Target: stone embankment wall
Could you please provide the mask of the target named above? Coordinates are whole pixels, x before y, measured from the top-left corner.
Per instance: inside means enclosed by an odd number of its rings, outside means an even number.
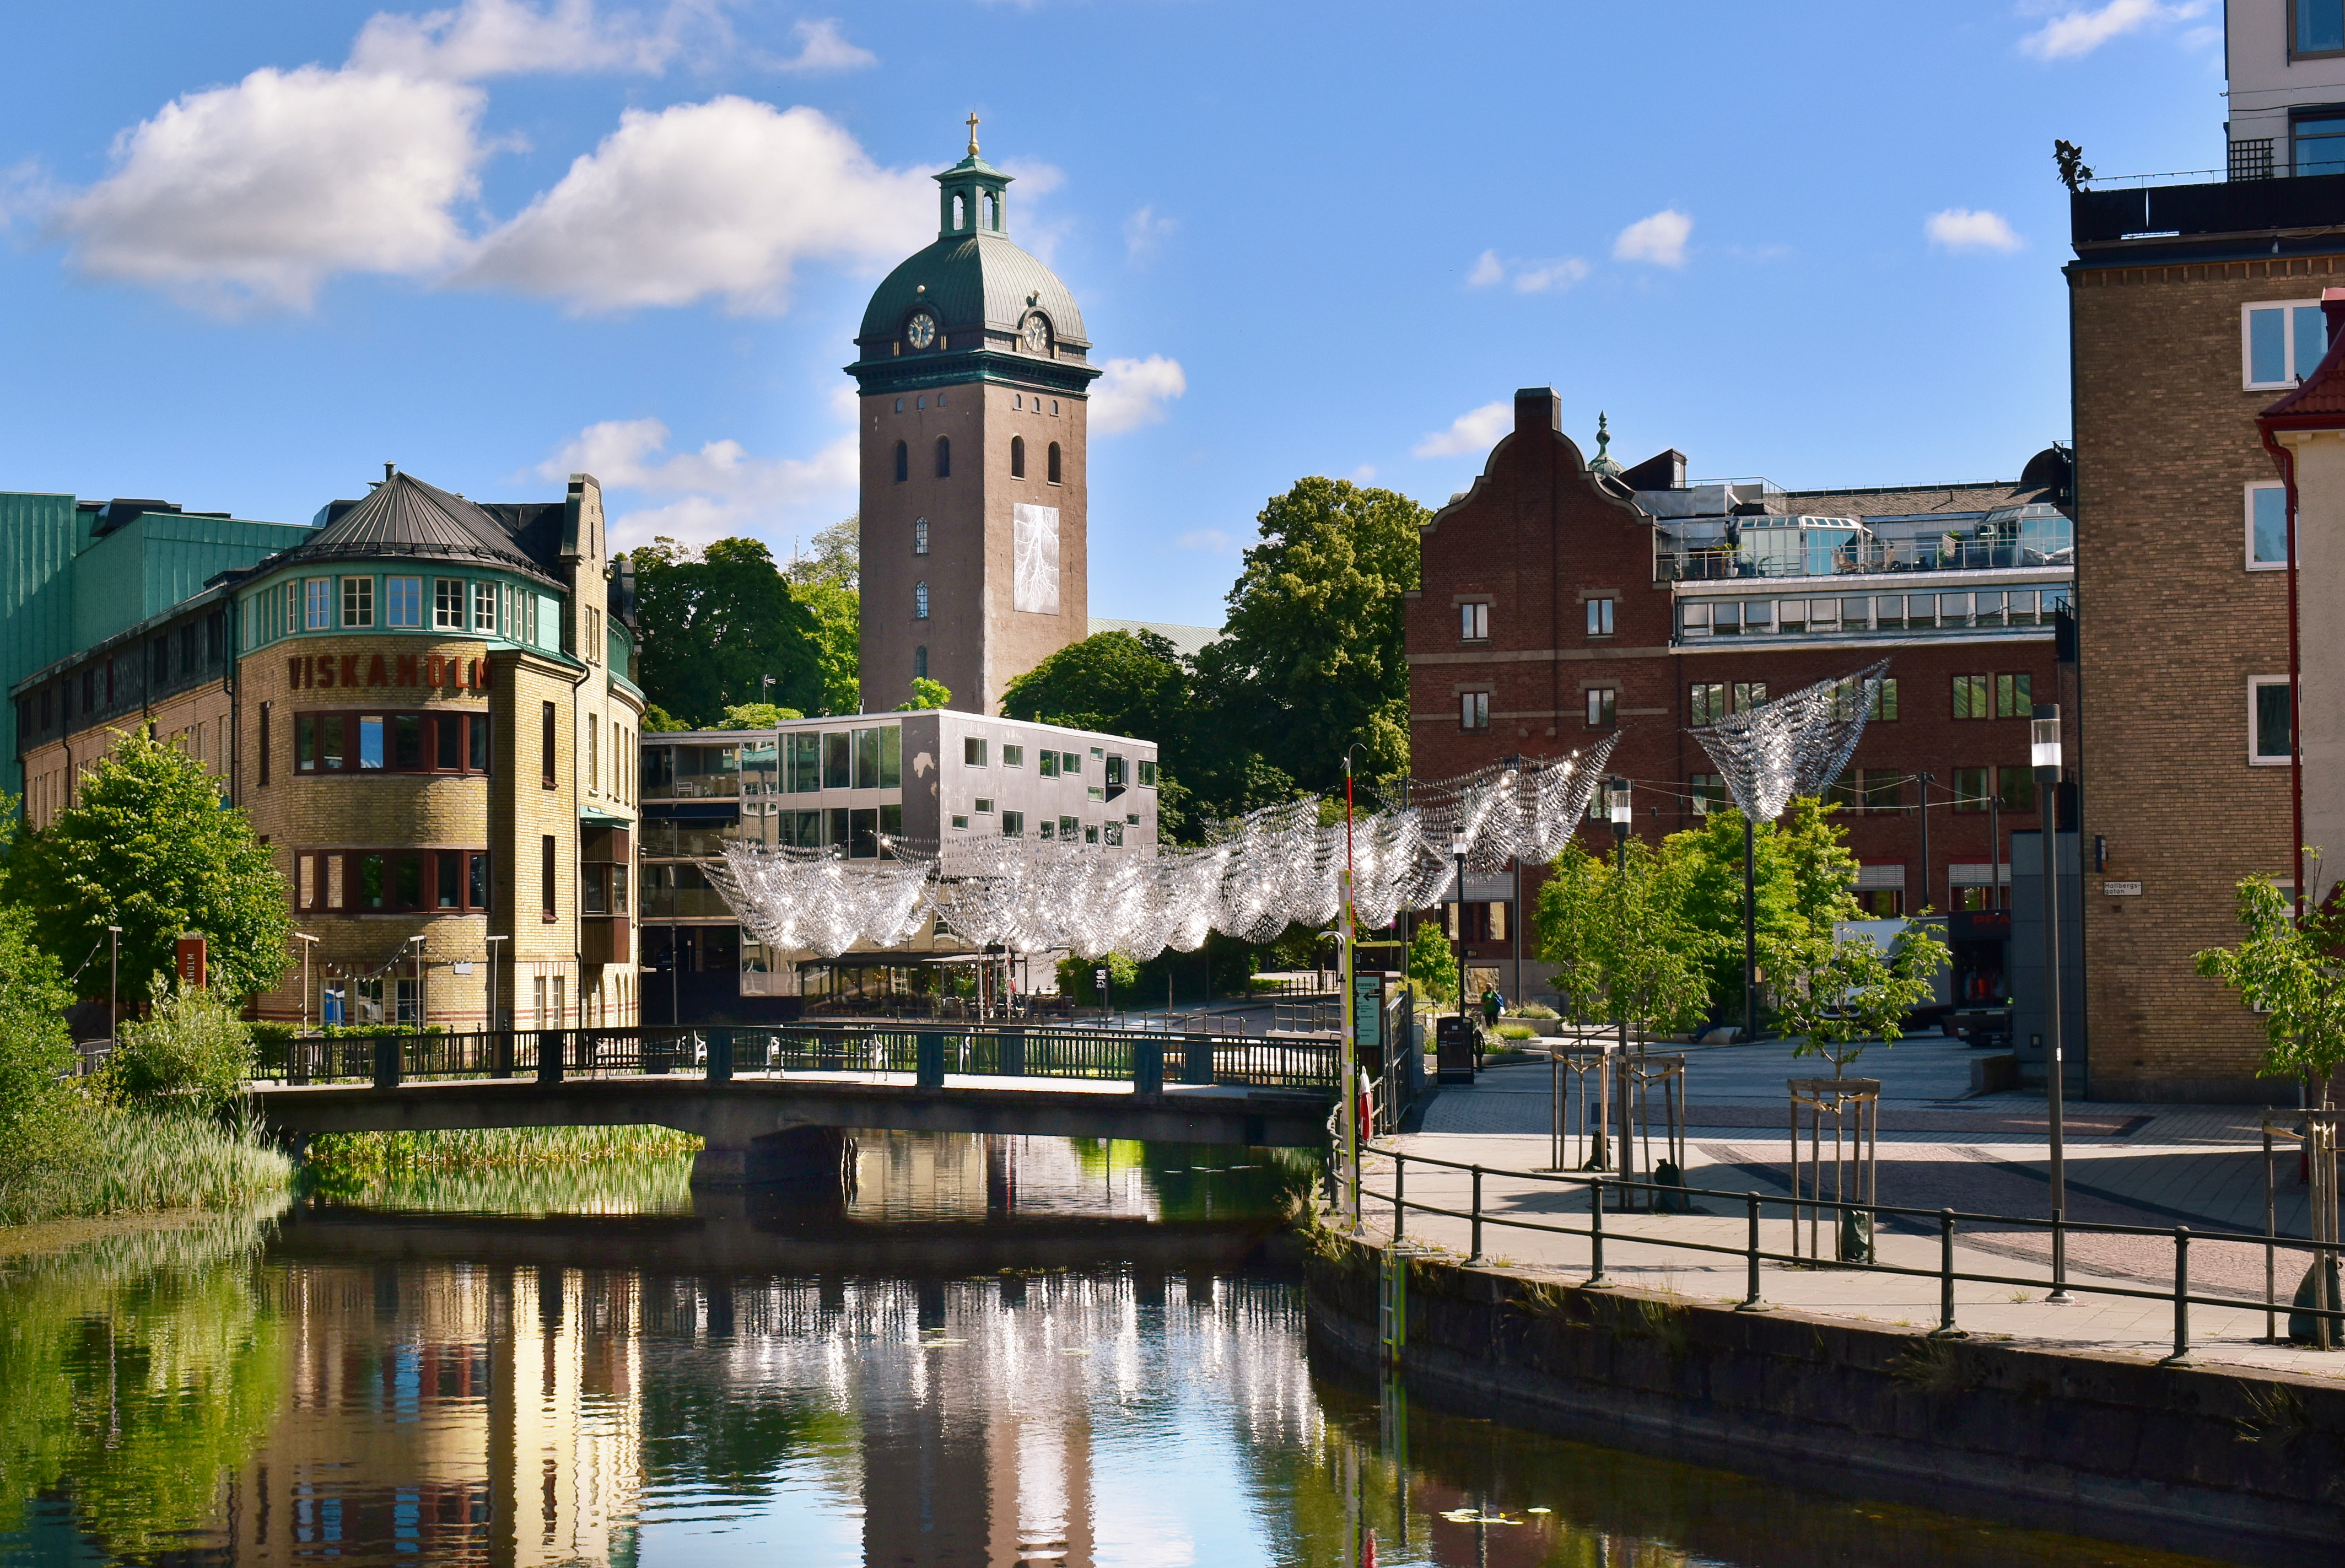
[[[2255,1563],[2339,1563],[2345,1548],[2345,1381],[2234,1369],[2164,1367],[2123,1357],[2053,1351],[1982,1339],[1934,1340],[1925,1331],[1782,1311],[1758,1312],[1639,1290],[1595,1289],[1418,1257],[1406,1284],[1406,1386],[1439,1404],[1600,1443],[1842,1492],[1885,1497],[2039,1528]],[[1380,1251],[1320,1232],[1307,1265],[1312,1335],[1322,1350],[1361,1369],[1377,1367]]]

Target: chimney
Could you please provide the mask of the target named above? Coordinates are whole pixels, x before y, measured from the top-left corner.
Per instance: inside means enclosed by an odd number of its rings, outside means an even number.
[[[1515,395],[1515,430],[1518,434],[1538,433],[1552,434],[1561,432],[1561,414],[1559,392],[1550,387],[1519,389]]]

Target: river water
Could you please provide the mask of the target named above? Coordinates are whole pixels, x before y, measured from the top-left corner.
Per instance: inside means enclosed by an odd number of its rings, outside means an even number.
[[[1384,1564],[2074,1565],[2160,1561],[2144,1553],[1877,1503],[1850,1502],[1553,1439],[1435,1409],[1314,1365],[1296,1272],[1260,1243],[1310,1170],[1276,1153],[885,1135],[861,1145],[851,1199],[778,1193],[694,1201],[682,1160],[595,1171],[420,1178],[304,1203],[284,1217],[125,1237],[0,1275],[0,1564],[334,1563],[962,1565],[1321,1565]]]

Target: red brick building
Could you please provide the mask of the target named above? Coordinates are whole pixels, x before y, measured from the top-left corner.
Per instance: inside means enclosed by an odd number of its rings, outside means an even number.
[[[1958,998],[2002,997],[2012,830],[2040,828],[2026,726],[2033,702],[2060,700],[2054,618],[2070,604],[2073,574],[2067,454],[2056,448],[2032,458],[2021,481],[1789,493],[1758,480],[1690,484],[1674,450],[1625,471],[1601,450],[1591,463],[1563,432],[1558,394],[1543,387],[1515,394],[1516,430],[1495,447],[1476,484],[1439,511],[1422,535],[1423,585],[1408,610],[1413,772],[1447,777],[1506,758],[1561,756],[1619,732],[1609,770],[1631,780],[1637,832],[1652,839],[1691,827],[1726,793],[1689,727],[1885,658],[1891,685],[1836,791],[1861,870],[1859,894],[1876,913],[1954,910]],[[1522,933],[1511,876],[1469,880],[1466,917],[1471,960],[1512,995],[1536,997],[1548,990],[1545,967],[1516,956]],[[1538,872],[1522,876],[1521,907],[1535,907]],[[1591,820],[1589,847],[1609,843],[1609,828]]]

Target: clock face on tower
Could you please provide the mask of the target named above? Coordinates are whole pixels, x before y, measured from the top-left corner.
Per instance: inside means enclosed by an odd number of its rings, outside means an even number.
[[[907,339],[914,349],[925,350],[932,346],[937,340],[937,323],[935,318],[925,311],[911,316],[907,327]]]
[[[1050,326],[1047,318],[1038,312],[1027,317],[1021,334],[1023,345],[1029,352],[1039,354],[1047,352],[1050,342]]]

